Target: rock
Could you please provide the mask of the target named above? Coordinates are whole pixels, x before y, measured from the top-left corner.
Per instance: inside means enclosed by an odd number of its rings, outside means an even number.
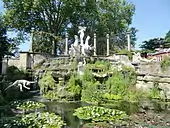
[[[34,56],[34,65],[40,65],[44,63],[46,59],[46,57],[42,55],[38,54]]]
[[[44,64],[43,62],[43,66],[46,68],[50,67],[50,63],[49,62],[45,62]]]
[[[150,91],[151,88],[153,88],[154,84],[153,82],[147,82],[141,81],[137,81],[136,86],[137,89],[142,89],[144,91]]]

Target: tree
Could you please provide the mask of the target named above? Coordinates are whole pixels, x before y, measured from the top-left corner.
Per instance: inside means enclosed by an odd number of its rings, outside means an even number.
[[[164,47],[166,48],[170,48],[170,31],[168,31],[165,36],[164,41]]]
[[[133,4],[126,2],[126,0],[95,0],[35,0],[3,0],[5,6],[6,12],[5,11],[6,22],[9,27],[23,32],[30,33],[32,27],[39,35],[34,38],[34,43],[37,43],[36,46],[39,46],[43,49],[48,48],[42,52],[48,52],[51,46],[56,50],[56,42],[58,42],[54,37],[59,36],[63,37],[65,33],[66,28],[68,28],[69,35],[74,38],[73,34],[77,34],[78,25],[87,26],[87,33],[92,37],[94,32],[101,37],[105,37],[107,33],[111,36],[115,36],[115,34],[119,34],[123,33],[127,29],[129,24],[131,24],[133,14],[135,9]],[[53,45],[52,42],[55,42]]]
[[[4,55],[8,54],[8,50],[10,46],[10,45],[7,40],[6,31],[6,27],[4,25],[3,17],[4,16],[0,15],[0,75],[2,71],[2,60],[4,56]]]
[[[154,51],[156,47],[157,48],[160,48],[158,47],[165,48],[170,48],[170,31],[168,31],[165,36],[164,38],[155,38],[151,39],[148,41],[143,41],[141,46],[139,47],[142,48],[144,50],[149,50]]]
[[[139,47],[142,48],[144,50],[149,50],[153,51],[157,48],[159,48],[161,44],[163,44],[164,39],[162,38],[153,38],[155,39],[151,39],[148,41],[143,41],[141,46]]]
[[[87,26],[88,36],[89,34],[92,38],[94,33],[95,32],[97,36],[97,54],[102,54],[106,53],[106,34],[110,34],[110,49],[113,51],[116,45],[119,48],[123,48],[127,45],[127,41],[126,34],[128,27],[131,23],[133,14],[134,14],[135,8],[133,4],[126,2],[126,0],[102,0],[95,2],[92,0],[86,0],[86,2],[80,13],[76,13],[77,18],[72,18],[71,22],[73,27],[71,29],[72,33],[76,34],[77,30],[76,26],[80,25]],[[137,32],[135,28],[132,28],[132,37],[135,37],[134,39],[136,38],[136,32]],[[134,41],[133,43],[136,41],[132,40]]]
[[[73,14],[74,10],[75,7],[79,5],[80,0],[30,0],[7,0],[3,0],[4,4],[4,6],[6,9],[5,16],[8,27],[21,31],[28,33],[30,33],[30,32],[33,27],[35,31],[40,32],[44,32],[52,34],[55,36],[59,36],[63,33],[63,28],[65,28],[69,21],[70,16]],[[47,43],[50,43],[49,46],[52,46],[52,42],[55,41],[54,45],[56,44],[56,40],[47,34],[45,38],[47,38]],[[41,40],[38,36],[35,41],[40,42]],[[44,33],[42,36],[44,37]],[[38,34],[41,35],[41,33]],[[47,51],[49,51],[48,48]]]

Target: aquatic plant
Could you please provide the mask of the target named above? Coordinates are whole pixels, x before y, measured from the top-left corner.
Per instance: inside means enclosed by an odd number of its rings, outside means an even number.
[[[29,111],[34,110],[40,108],[45,107],[46,106],[42,103],[31,101],[27,101],[25,102],[19,103],[16,108],[24,111]]]
[[[20,122],[17,123],[24,125],[22,126],[27,126],[29,128],[60,128],[64,125],[66,124],[62,121],[61,117],[53,113],[43,112],[44,113],[37,112],[36,113],[32,113],[25,115],[21,118]]]
[[[91,120],[95,122],[99,122],[110,121],[108,122],[116,121],[120,121],[124,119],[126,115],[127,114],[123,111],[118,110],[114,109],[104,108],[105,107],[91,106],[84,106],[86,107],[81,107],[77,109],[75,109],[75,113],[72,115],[74,115],[81,119],[87,120]]]

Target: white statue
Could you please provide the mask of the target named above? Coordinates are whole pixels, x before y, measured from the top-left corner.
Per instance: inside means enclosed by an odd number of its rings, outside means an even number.
[[[73,44],[73,50],[74,48],[73,53],[75,57],[76,54],[76,49],[78,46],[78,36],[76,35],[74,35],[75,40]]]
[[[79,28],[78,34],[80,34],[80,40],[81,46],[85,43],[83,42],[84,34],[85,30],[86,32],[86,27],[79,26],[78,28]]]
[[[77,47],[78,45],[78,36],[76,35],[74,35],[75,40],[73,44],[74,47]]]
[[[32,84],[34,84],[36,83],[32,81],[22,80],[16,80],[12,85],[8,86],[5,90],[6,90],[12,87],[18,87],[19,85],[20,91],[23,91],[23,88],[30,90],[30,87],[26,87],[31,85],[30,84],[34,83]]]
[[[88,43],[89,43],[90,36],[87,36],[86,41],[85,39],[85,44],[82,45],[82,55],[86,55],[85,51],[88,50],[90,50],[90,47]]]

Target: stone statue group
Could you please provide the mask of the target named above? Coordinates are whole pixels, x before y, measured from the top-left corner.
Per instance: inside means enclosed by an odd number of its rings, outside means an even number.
[[[90,55],[93,50],[93,47],[89,45],[90,36],[87,36],[85,40],[85,41],[84,43],[84,39],[86,28],[86,27],[79,26],[78,28],[79,28],[78,34],[80,35],[80,40],[78,36],[79,35],[74,35],[74,39],[75,39],[74,43],[72,44],[70,49],[69,50],[69,55],[74,56],[78,55],[77,54],[81,55],[86,56]]]

